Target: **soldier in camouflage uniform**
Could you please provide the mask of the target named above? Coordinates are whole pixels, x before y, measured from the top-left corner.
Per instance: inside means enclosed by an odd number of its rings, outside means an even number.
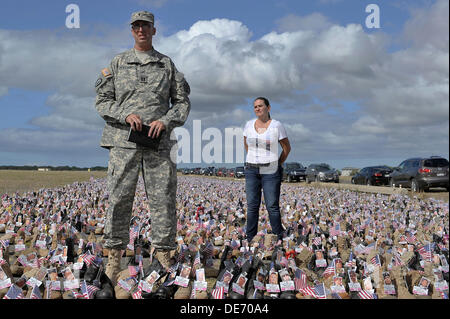
[[[170,134],[174,127],[184,125],[190,110],[190,102],[188,96],[191,90],[182,73],[178,72],[171,59],[153,49],[152,38],[155,33],[153,14],[146,11],[134,12],[131,17],[132,33],[135,40],[134,48],[115,56],[108,68],[103,69],[95,84],[97,94],[95,106],[101,117],[106,121],[100,146],[110,149],[107,178],[109,194],[109,204],[105,226],[105,247],[110,249],[106,273],[114,282],[120,269],[121,250],[125,249],[129,241],[129,227],[138,176],[141,169],[151,214],[151,236],[156,258],[167,268],[169,259],[169,251],[176,248],[175,238],[176,234],[176,190],[177,186],[176,165],[170,158],[170,152],[176,141],[170,139]],[[149,136],[162,136],[158,152],[127,141],[129,128],[140,131],[143,123],[150,126]]]

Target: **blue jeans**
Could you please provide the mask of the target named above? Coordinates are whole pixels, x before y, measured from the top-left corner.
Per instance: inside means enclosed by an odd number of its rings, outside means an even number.
[[[281,216],[279,207],[280,189],[281,185],[283,168],[279,166],[275,173],[269,174],[260,173],[261,168],[253,167],[245,167],[245,184],[247,204],[247,219],[246,232],[247,240],[250,242],[257,233],[258,229],[259,210],[261,201],[261,189],[263,190],[265,203],[269,216],[270,224],[272,229],[272,233],[277,235],[281,239],[283,230],[281,223]]]

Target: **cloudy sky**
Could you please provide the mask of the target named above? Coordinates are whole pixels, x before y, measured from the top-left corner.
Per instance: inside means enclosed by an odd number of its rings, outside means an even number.
[[[326,162],[337,168],[384,164],[397,165],[408,157],[438,155],[449,157],[449,0],[386,1],[340,0],[299,1],[295,0],[233,0],[223,1],[201,0],[152,0],[68,1],[56,0],[34,1],[17,0],[0,3],[0,161],[0,165],[46,165],[107,166],[108,151],[99,147],[103,121],[96,112],[94,84],[101,69],[107,66],[113,56],[133,46],[129,23],[130,13],[143,9],[155,13],[157,33],[154,42],[155,49],[171,57],[190,84],[192,109],[184,128],[191,133],[189,159],[193,161],[193,120],[201,120],[201,129],[217,128],[225,140],[225,128],[240,128],[253,117],[252,102],[256,96],[266,96],[272,104],[272,117],[281,121],[286,128],[292,147],[288,161],[299,161],[305,165],[316,162]],[[80,28],[66,28],[66,5],[76,4],[80,11]],[[379,10],[379,28],[369,28],[365,21],[374,11],[365,12],[370,3],[377,3]],[[204,137],[202,148],[210,142],[210,137]]]

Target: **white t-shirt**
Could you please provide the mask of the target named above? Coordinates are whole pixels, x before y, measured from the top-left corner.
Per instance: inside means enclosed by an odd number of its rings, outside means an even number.
[[[264,164],[278,161],[279,155],[279,141],[287,137],[286,130],[280,122],[274,119],[271,120],[268,127],[264,133],[260,134],[255,130],[255,124],[256,118],[247,122],[244,128],[243,134],[246,139],[248,147],[246,162],[256,164]]]

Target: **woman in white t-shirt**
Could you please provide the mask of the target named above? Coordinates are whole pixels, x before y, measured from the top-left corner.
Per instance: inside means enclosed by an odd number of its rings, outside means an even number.
[[[269,101],[263,97],[259,97],[254,100],[254,111],[257,118],[247,122],[244,129],[244,146],[247,153],[245,167],[247,210],[247,219],[246,232],[247,240],[250,242],[257,233],[258,227],[259,211],[261,200],[261,188],[264,193],[264,199],[272,230],[272,233],[277,235],[278,239],[282,239],[283,231],[279,206],[280,189],[282,178],[282,164],[286,159],[290,151],[290,144],[284,127],[280,122],[270,117],[270,111],[271,107]],[[278,156],[279,144],[282,148],[282,152]]]

